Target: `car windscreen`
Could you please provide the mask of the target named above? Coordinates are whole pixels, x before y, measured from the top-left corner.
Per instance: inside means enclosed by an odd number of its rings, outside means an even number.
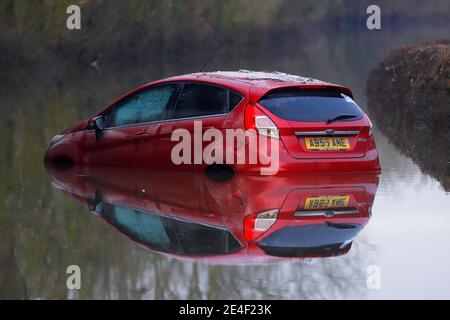
[[[272,113],[280,118],[291,121],[308,122],[326,122],[335,119],[339,119],[339,121],[354,121],[362,118],[363,114],[358,105],[349,96],[334,90],[325,90],[309,89],[305,90],[295,89],[289,89],[270,93],[264,97],[258,102]],[[341,119],[336,117],[345,116]]]

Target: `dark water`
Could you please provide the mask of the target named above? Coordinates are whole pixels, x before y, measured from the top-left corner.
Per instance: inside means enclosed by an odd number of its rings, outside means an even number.
[[[105,182],[93,181],[64,180],[65,193],[53,186],[41,160],[49,139],[70,124],[92,113],[124,92],[142,83],[170,75],[194,71],[203,63],[181,64],[175,59],[154,66],[150,58],[147,66],[136,69],[110,70],[101,66],[99,71],[87,66],[55,66],[31,77],[22,71],[22,84],[1,97],[0,155],[0,298],[71,298],[202,299],[281,298],[304,299],[331,298],[450,298],[450,257],[446,251],[450,238],[450,196],[436,178],[422,173],[420,167],[398,151],[383,134],[383,128],[378,127],[375,134],[381,157],[383,170],[373,203],[372,216],[366,227],[357,235],[350,250],[336,257],[305,259],[262,259],[243,254],[235,259],[187,259],[151,251],[131,240],[136,234],[123,229],[92,213],[86,207],[89,203],[69,194],[96,196],[91,187],[103,188],[107,200],[126,204],[131,186],[105,186]],[[242,52],[237,48],[230,48],[218,55],[206,69],[212,70],[248,69],[275,70],[310,76],[347,85],[352,88],[360,105],[366,106],[366,83],[369,72],[393,46],[450,38],[449,29],[441,26],[412,25],[407,27],[373,32],[326,34],[312,34],[308,40],[297,41],[295,35],[264,52]],[[316,188],[301,181],[274,181],[251,194],[241,195],[238,200],[225,198],[239,189],[239,185],[212,184],[202,177],[190,177],[193,187],[191,196],[174,187],[181,183],[169,175],[160,185],[152,184],[150,193],[157,210],[172,210],[179,215],[193,208],[204,213],[212,212],[219,216],[222,224],[233,223],[242,226],[242,219],[226,220],[223,215],[250,206],[253,200],[274,192],[285,183],[284,191],[304,187],[310,190]],[[77,264],[82,270],[82,290],[68,290],[66,286],[66,267]],[[368,266],[378,265],[381,275],[381,288],[373,291],[366,286]],[[358,186],[368,181],[354,181],[350,178],[340,178],[338,185]],[[140,196],[137,189],[133,199],[148,208],[152,201]],[[185,238],[178,248],[189,248],[189,240]],[[106,172],[102,179],[115,179]],[[95,170],[86,175],[96,175]]]

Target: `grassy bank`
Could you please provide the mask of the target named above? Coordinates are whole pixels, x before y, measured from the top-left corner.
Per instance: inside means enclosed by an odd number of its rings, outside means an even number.
[[[437,177],[446,190],[450,190],[450,163],[450,42],[442,42],[418,46],[403,46],[392,50],[382,63],[370,73],[367,88],[369,102],[368,106],[370,114],[390,140],[403,152],[414,160],[421,168],[425,172]]]

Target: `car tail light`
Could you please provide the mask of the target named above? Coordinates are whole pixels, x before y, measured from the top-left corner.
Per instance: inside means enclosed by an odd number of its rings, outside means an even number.
[[[257,238],[273,226],[277,220],[278,210],[272,210],[266,211],[261,213],[253,214],[244,218],[244,236],[247,241],[255,240]]]
[[[245,126],[247,130],[252,129],[257,130],[258,134],[278,139],[279,137],[279,132],[277,127],[275,123],[265,114],[261,110],[255,106],[250,104],[246,106],[245,113]]]

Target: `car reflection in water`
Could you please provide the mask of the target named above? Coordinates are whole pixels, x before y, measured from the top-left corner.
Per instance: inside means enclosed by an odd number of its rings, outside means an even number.
[[[284,177],[252,176],[236,175],[225,181],[219,182],[203,173],[158,171],[112,168],[75,167],[63,170],[48,166],[54,186],[61,189],[130,239],[150,250],[180,259],[222,264],[263,263],[290,258],[317,258],[343,255],[350,250],[353,240],[369,221],[379,179],[377,174],[302,175]]]

